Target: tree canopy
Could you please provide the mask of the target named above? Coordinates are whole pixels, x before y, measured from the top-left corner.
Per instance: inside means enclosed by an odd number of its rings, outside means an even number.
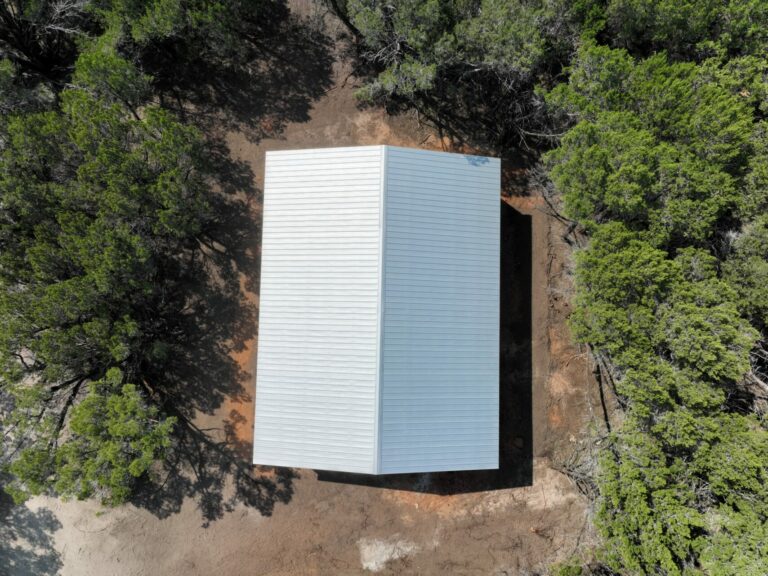
[[[143,70],[151,72],[157,84],[179,81],[179,73],[194,65],[224,68],[247,63],[246,50],[258,42],[260,17],[268,15],[274,18],[285,17],[270,0],[196,0],[184,2],[177,0],[8,0],[0,3],[0,62],[6,61],[12,65],[4,64],[4,74],[12,70],[15,85],[29,89],[40,89],[49,94],[63,89],[71,76],[80,53],[96,48],[103,55],[105,48],[110,48]]]
[[[539,77],[556,73],[579,36],[581,23],[590,19],[592,2],[497,0],[449,1],[409,1],[383,3],[372,0],[349,0],[345,2],[330,2],[350,25],[357,38],[361,64],[371,74],[359,94],[365,99],[392,107],[415,107],[440,128],[470,140],[478,135],[498,146],[517,146],[546,121],[534,89]]]
[[[238,456],[229,431],[223,439],[195,427],[195,416],[215,411],[225,399],[242,393],[243,372],[232,355],[251,335],[255,311],[244,295],[251,282],[253,234],[259,232],[251,219],[252,175],[244,164],[232,159],[218,135],[204,131],[214,114],[218,123],[231,121],[233,110],[243,108],[244,85],[259,98],[270,92],[269,106],[248,108],[248,128],[268,123],[278,130],[289,114],[303,114],[315,92],[322,92],[329,65],[325,45],[279,1],[202,0],[196,1],[12,0],[0,5],[0,433],[0,481],[17,501],[38,493],[80,498],[96,497],[113,506],[129,499],[165,515],[187,496],[196,497],[206,521],[220,516],[230,504],[240,500],[267,513],[275,502],[290,495],[290,471],[262,479]],[[275,96],[273,82],[311,67],[319,79],[316,86],[297,76],[298,86]],[[313,60],[290,63],[285,55],[301,53],[296,39],[308,41]],[[264,41],[280,34],[285,47]]]
[[[140,476],[168,445],[174,419],[161,415],[146,401],[152,387],[142,380],[145,364],[161,365],[165,359],[167,322],[184,308],[184,258],[209,218],[208,185],[200,135],[155,106],[144,107],[140,117],[132,107],[142,78],[128,67],[114,68],[84,57],[74,78],[80,84],[61,93],[61,109],[18,115],[7,121],[5,145],[0,153],[0,189],[3,195],[0,216],[0,363],[5,390],[12,394],[16,407],[11,417],[18,456],[11,466],[17,494],[39,492],[53,483],[59,493],[86,496],[96,490],[105,491],[107,500],[118,501],[125,497],[132,477]],[[119,83],[131,79],[128,92],[120,89]],[[86,387],[85,399],[74,402]]]
[[[569,81],[548,93],[548,103],[572,125],[545,160],[556,191],[562,194],[565,213],[590,233],[589,245],[577,254],[576,277],[577,293],[572,325],[577,336],[609,361],[617,393],[627,407],[624,419],[599,460],[597,525],[605,539],[601,558],[613,569],[625,574],[762,574],[768,570],[768,557],[761,543],[768,525],[768,469],[765,458],[768,439],[763,401],[766,390],[762,344],[765,338],[761,283],[766,261],[763,220],[762,100],[763,71],[750,59],[713,57],[697,63],[675,60],[686,52],[680,48],[642,57],[588,40],[578,49],[569,71]]]

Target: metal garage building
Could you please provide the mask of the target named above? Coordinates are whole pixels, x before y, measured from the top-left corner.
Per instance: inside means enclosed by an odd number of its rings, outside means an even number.
[[[253,463],[374,474],[491,469],[498,468],[499,360],[500,163],[498,159],[384,146],[368,146],[268,152],[266,162],[254,448]]]

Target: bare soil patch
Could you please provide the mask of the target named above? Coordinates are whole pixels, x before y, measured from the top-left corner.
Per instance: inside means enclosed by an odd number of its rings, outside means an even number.
[[[571,287],[571,249],[563,239],[563,224],[548,214],[538,191],[527,185],[526,174],[506,160],[502,196],[503,242],[501,471],[489,473],[413,475],[374,479],[324,473],[259,469],[255,473],[264,483],[263,499],[273,498],[268,508],[233,498],[212,521],[203,519],[203,504],[189,492],[182,493],[176,507],[163,513],[142,505],[103,511],[97,504],[36,498],[23,511],[26,529],[56,552],[44,560],[49,572],[17,571],[13,574],[50,573],[77,576],[202,575],[377,574],[518,574],[537,571],[574,553],[592,538],[588,523],[589,503],[571,480],[557,469],[586,439],[599,399],[585,352],[573,343],[567,325]],[[346,63],[334,60],[328,88],[313,99],[305,118],[283,121],[260,120],[261,135],[254,139],[252,127],[220,123],[216,129],[234,160],[251,168],[254,189],[261,190],[266,150],[365,144],[388,144],[443,149],[449,146],[411,115],[391,117],[381,110],[360,108],[354,96],[355,82]],[[253,387],[258,325],[232,352],[240,391],[197,418],[197,424],[230,445],[245,466],[249,466],[253,424]],[[259,237],[247,249],[249,257],[240,263],[241,282],[251,306],[258,307]],[[259,194],[250,195],[248,215],[255,231],[260,228],[261,210]],[[227,495],[238,490],[232,479],[223,478],[215,488]],[[23,551],[23,533],[18,534],[10,544]],[[312,11],[308,3],[295,3],[297,11]]]

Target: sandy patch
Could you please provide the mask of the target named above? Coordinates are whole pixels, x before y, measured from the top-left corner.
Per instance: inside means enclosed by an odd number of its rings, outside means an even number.
[[[398,536],[394,536],[386,539],[373,539],[365,538],[358,540],[357,544],[360,552],[360,560],[362,567],[366,570],[373,572],[379,572],[384,569],[388,562],[411,556],[420,550],[419,546],[413,542],[403,539]]]

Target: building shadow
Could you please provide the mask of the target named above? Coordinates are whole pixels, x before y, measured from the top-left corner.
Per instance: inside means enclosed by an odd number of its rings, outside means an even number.
[[[528,486],[533,482],[532,372],[532,338],[531,315],[532,285],[532,219],[501,201],[500,323],[499,440],[499,468],[495,470],[382,475],[378,476],[317,470],[318,480],[374,487],[446,495]]]

